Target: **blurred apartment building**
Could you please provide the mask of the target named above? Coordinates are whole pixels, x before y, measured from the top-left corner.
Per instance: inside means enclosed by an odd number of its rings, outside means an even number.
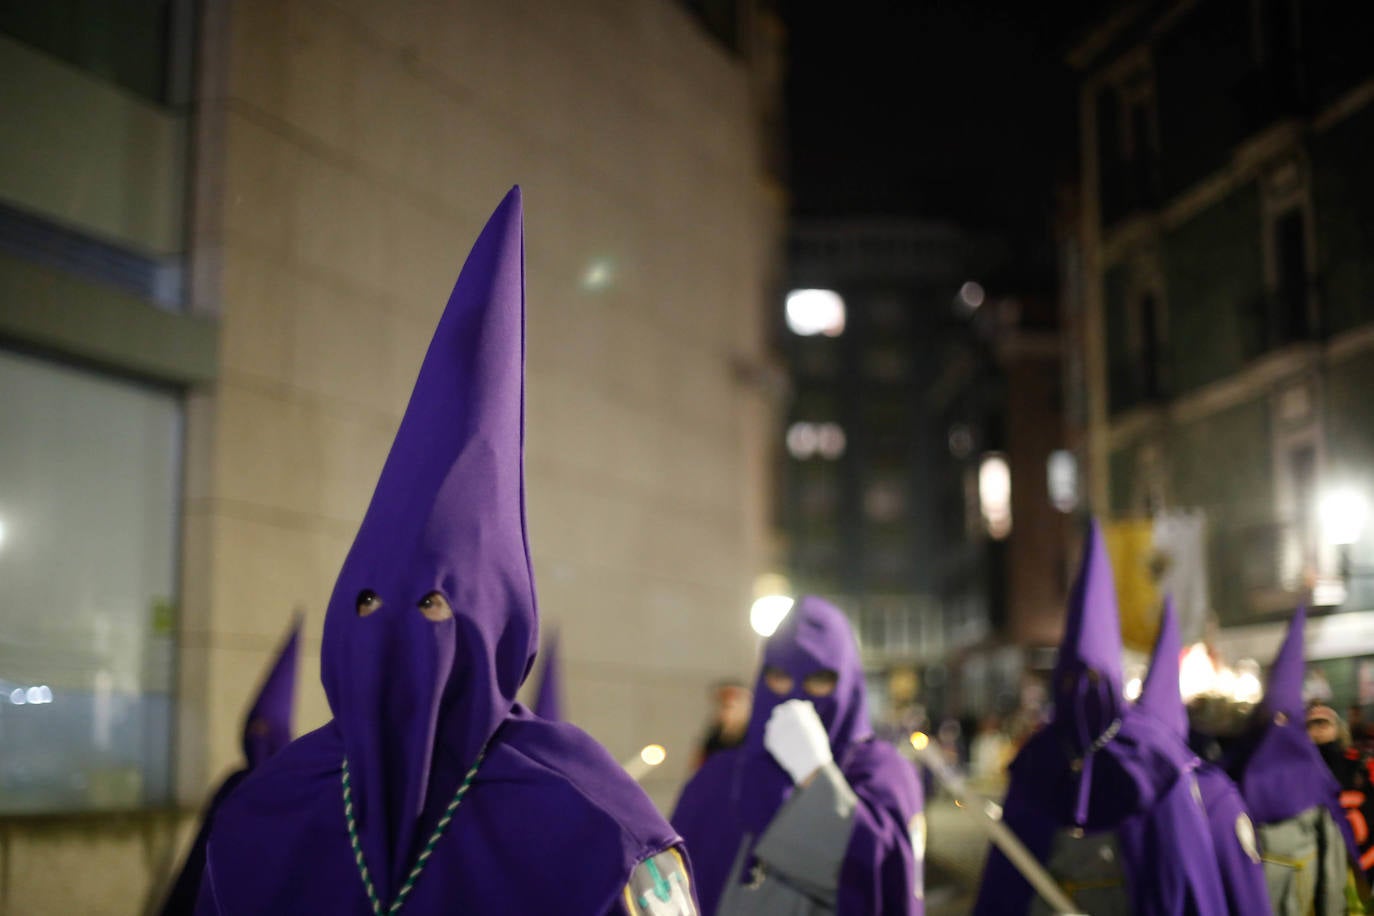
[[[1374,11],[1367,6],[1290,0],[1202,0],[1178,3],[1124,4],[1083,37],[1069,58],[1080,74],[1081,181],[1064,227],[1068,389],[1087,395],[1069,406],[1095,510],[1122,523],[1185,512],[1203,525],[1196,552],[1206,580],[1184,611],[1194,639],[1211,617],[1223,626],[1218,642],[1228,655],[1269,659],[1278,641],[1280,620],[1303,602],[1328,615],[1311,623],[1308,654],[1323,661],[1339,702],[1374,703],[1374,614],[1374,534],[1365,520],[1374,492],[1374,209],[1374,56]],[[1138,557],[1159,567],[1180,557]]]
[[[382,463],[437,317],[472,239],[510,184],[522,184],[527,208],[529,517],[544,621],[559,625],[568,714],[623,760],[651,741],[668,746],[669,760],[646,784],[660,805],[671,803],[706,712],[706,683],[750,670],[755,643],[747,619],[751,585],[766,558],[774,408],[764,387],[770,336],[764,308],[776,298],[785,201],[777,165],[782,39],[773,15],[750,2],[512,3],[320,0],[92,0],[71,4],[5,4],[0,17],[0,635],[0,913],[139,913],[157,896],[209,784],[237,762],[241,715],[294,609],[307,615],[296,723],[300,733],[328,719],[317,662],[323,607]]]
[[[781,465],[778,512],[787,570],[797,589],[831,595],[857,623],[876,718],[893,720],[915,701],[937,714],[984,713],[1017,705],[1022,676],[1039,655],[1029,650],[1053,644],[1062,614],[1066,516],[1049,499],[1046,467],[1061,443],[1059,350],[1054,301],[1016,294],[1016,261],[1004,243],[937,222],[884,219],[801,221],[792,230],[788,256],[789,305],[775,327],[793,386],[777,447]]]

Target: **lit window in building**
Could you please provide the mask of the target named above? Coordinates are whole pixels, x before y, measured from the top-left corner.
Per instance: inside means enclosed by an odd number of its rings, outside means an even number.
[[[828,460],[836,460],[844,455],[847,443],[846,437],[842,427],[832,422],[824,422],[820,423],[802,421],[791,424],[787,431],[786,443],[789,453],[794,459],[803,460],[818,457]]]
[[[0,812],[136,807],[169,802],[176,580],[182,441],[182,402],[175,393],[0,350],[0,390],[22,395],[0,400],[0,490],[6,539],[0,552],[0,633],[0,687],[5,751],[0,756]]]
[[[838,424],[828,422],[817,425],[817,450],[820,456],[828,460],[836,460],[844,454],[846,446],[846,437],[844,431]]]
[[[1077,461],[1074,454],[1067,450],[1056,450],[1051,453],[1047,462],[1047,482],[1050,501],[1056,510],[1065,513],[1071,512],[1077,507],[1079,499]]]
[[[816,453],[818,439],[816,425],[808,422],[793,423],[787,430],[786,439],[787,448],[791,456],[799,460],[805,460],[812,457]]]
[[[980,509],[985,530],[990,537],[999,540],[1008,536],[1012,528],[1011,497],[1011,476],[1006,457],[997,453],[989,453],[983,457],[979,469],[978,486]]]
[[[786,323],[791,331],[801,336],[817,336],[837,337],[844,332],[846,312],[844,300],[834,290],[818,289],[799,289],[788,293],[785,302]]]
[[[972,312],[981,307],[985,300],[985,290],[980,284],[974,281],[968,281],[963,284],[959,291],[959,300],[968,312]]]

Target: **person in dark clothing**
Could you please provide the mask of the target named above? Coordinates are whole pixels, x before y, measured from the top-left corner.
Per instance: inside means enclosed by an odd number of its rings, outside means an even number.
[[[741,745],[744,741],[751,712],[751,693],[742,682],[735,680],[724,680],[713,685],[712,691],[716,706],[708,729],[699,746],[695,766],[698,770],[712,755]]]
[[[1307,711],[1306,724],[1309,735],[1341,787],[1340,801],[1350,825],[1360,855],[1359,868],[1367,878],[1374,877],[1374,810],[1374,761],[1359,746],[1352,742],[1350,730],[1331,707],[1314,703]]]

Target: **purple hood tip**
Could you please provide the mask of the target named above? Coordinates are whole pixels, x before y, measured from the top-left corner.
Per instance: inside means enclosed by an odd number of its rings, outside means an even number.
[[[367,510],[341,570],[326,612],[321,659],[322,681],[345,746],[362,844],[380,891],[387,894],[400,880],[414,842],[415,825],[430,793],[447,794],[454,787],[429,784],[436,753],[466,769],[510,712],[533,661],[538,641],[536,598],[526,535],[523,468],[525,296],[522,199],[518,186],[505,195],[474,243],[441,316]],[[419,607],[436,593],[446,601],[453,615],[435,621]],[[364,595],[370,596],[366,615],[358,611]]]
[[[1173,599],[1169,597],[1165,601],[1159,632],[1139,699],[1136,705],[1136,710],[1152,717],[1168,726],[1170,730],[1185,738],[1188,731],[1188,716],[1180,693],[1180,669],[1181,639],[1178,621]]]
[[[245,759],[249,769],[255,768],[292,741],[292,717],[298,664],[300,631],[302,627],[302,615],[297,612],[257,695],[245,718],[242,740]]]
[[[1085,537],[1079,575],[1071,592],[1063,639],[1059,650],[1054,679],[1056,711],[1080,705],[1085,685],[1090,681],[1108,709],[1101,710],[1109,720],[1120,711],[1122,688],[1122,643],[1114,582],[1108,554],[1100,526],[1094,518],[1090,523]]]
[[[1305,626],[1307,614],[1305,606],[1298,606],[1290,623],[1287,635],[1274,660],[1267,679],[1264,704],[1269,711],[1275,713],[1282,712],[1292,721],[1301,721],[1304,715],[1303,686],[1305,674]]]

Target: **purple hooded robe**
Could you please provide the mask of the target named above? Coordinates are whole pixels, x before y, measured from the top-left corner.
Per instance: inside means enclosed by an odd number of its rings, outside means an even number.
[[[225,803],[211,832],[198,914],[386,913],[409,884],[403,913],[559,914],[595,916],[619,911],[636,865],[681,843],[641,790],[600,745],[576,728],[535,718],[514,700],[533,663],[538,639],[535,591],[526,533],[523,465],[524,296],[522,198],[517,187],[500,204],[477,240],[449,298],[364,519],[336,582],[325,617],[321,668],[333,721],[296,741],[249,777]],[[437,592],[453,614],[436,622],[419,610]],[[346,814],[342,784],[346,762],[353,804]],[[371,900],[362,876],[364,866],[376,893]],[[465,783],[470,787],[455,810],[451,805]]]
[[[1291,819],[1315,807],[1327,810],[1344,840],[1348,863],[1358,863],[1359,857],[1351,826],[1340,803],[1340,786],[1306,732],[1302,687],[1305,673],[1304,644],[1306,609],[1299,606],[1290,623],[1289,630],[1268,674],[1263,700],[1252,717],[1250,728],[1239,737],[1222,740],[1219,764],[1237,785],[1256,825],[1262,827]]]
[[[1002,819],[1037,859],[1055,873],[1053,859],[1059,835],[1112,845],[1103,855],[1126,886],[1106,889],[1109,900],[1128,899],[1136,916],[1216,915],[1225,912],[1224,897],[1207,830],[1207,822],[1190,774],[1197,760],[1172,730],[1152,717],[1128,709],[1122,690],[1120,625],[1111,570],[1101,533],[1095,521],[1087,533],[1079,576],[1071,595],[1064,635],[1053,676],[1054,710],[1049,723],[1029,740],[1012,763]],[[974,913],[984,916],[1019,916],[1030,911],[1037,898],[1029,883],[999,850],[989,853]],[[1068,890],[1085,912],[1095,912],[1092,887]]]
[[[1270,901],[1254,828],[1241,793],[1223,770],[1209,763],[1200,762],[1194,772],[1207,816],[1229,916],[1248,916],[1270,912]],[[1172,599],[1166,601],[1158,637],[1136,709],[1164,723],[1179,741],[1187,741],[1188,717],[1180,692],[1180,668],[1181,638]]]
[[[296,680],[301,619],[297,616],[245,719],[242,737],[245,766],[229,775],[213,795],[202,816],[202,822],[181,871],[173,883],[162,910],[163,916],[177,916],[194,912],[204,866],[206,846],[214,816],[223,803],[246,776],[292,741],[292,713]]]
[[[764,729],[775,706],[794,698],[812,701],[827,731],[834,760],[859,802],[840,871],[836,912],[842,916],[873,914],[920,916],[923,863],[915,856],[910,835],[911,823],[922,810],[922,793],[915,769],[892,745],[873,738],[867,710],[863,671],[852,631],[843,613],[818,597],[801,597],[765,646],[744,744],[712,755],[684,788],[671,820],[690,846],[702,914],[715,914],[734,862],[747,842],[750,851],[794,790],[792,779],[764,746]],[[827,669],[839,675],[834,692],[825,698],[811,698],[802,687],[808,675]],[[763,671],[775,666],[793,677],[793,692],[780,697],[766,686]]]

